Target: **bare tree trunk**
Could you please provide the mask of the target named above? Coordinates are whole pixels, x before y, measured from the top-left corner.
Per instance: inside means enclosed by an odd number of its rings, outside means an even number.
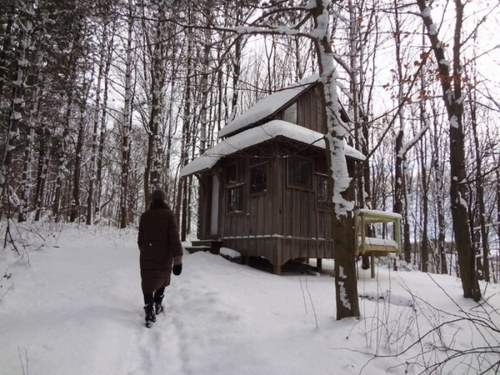
[[[187,57],[185,67],[186,76],[183,103],[183,122],[181,146],[181,155],[180,166],[183,167],[188,163],[189,155],[189,146],[191,142],[191,133],[190,135],[192,118],[191,109],[191,97],[192,93],[191,88],[192,67],[193,61],[191,56],[193,48],[191,31],[187,40]],[[180,234],[182,242],[186,240],[187,220],[187,193],[188,186],[187,178],[181,178],[178,183],[176,215],[180,223]],[[188,9],[188,17],[191,21],[191,9]]]
[[[444,183],[441,159],[440,152],[442,148],[440,142],[440,129],[439,115],[434,107],[432,109],[434,118],[433,125],[434,130],[433,145],[434,150],[433,155],[433,166],[435,178],[435,197],[437,214],[438,228],[437,251],[439,255],[440,263],[440,274],[447,274],[448,270],[446,252],[446,227],[444,209]]]
[[[107,22],[105,22],[103,28],[100,40],[99,65],[98,66],[97,82],[95,95],[96,95],[95,105],[93,117],[93,123],[91,139],[89,178],[87,202],[86,223],[87,225],[91,225],[93,220],[93,215],[95,211],[95,190],[97,178],[97,168],[98,150],[99,146],[98,141],[98,135],[100,122],[101,106],[101,91],[103,78],[105,74],[106,54],[106,46],[108,38],[107,31]]]
[[[428,233],[429,211],[429,187],[427,169],[426,159],[425,150],[424,152],[425,147],[423,145],[420,149],[421,174],[422,198],[422,217],[421,240],[422,241],[421,248],[421,262],[422,268],[420,269],[424,272],[429,272],[429,242]],[[426,111],[422,110],[421,115],[423,117],[425,116],[425,112]],[[426,121],[423,118],[422,121]]]
[[[37,51],[36,76],[35,82],[36,86],[34,98],[35,104],[33,108],[32,118],[34,122],[39,130],[38,141],[38,149],[39,149],[37,165],[37,174],[35,180],[35,192],[33,201],[34,205],[35,214],[34,221],[40,221],[42,211],[44,208],[44,201],[45,189],[47,177],[47,173],[49,169],[51,142],[51,137],[50,132],[46,123],[41,116],[41,106],[45,83],[45,78],[41,71],[43,63],[43,57],[46,51],[44,47],[40,45]],[[42,30],[45,31],[45,18],[42,21]],[[32,149],[30,158],[34,159],[34,149]],[[34,160],[29,163],[34,165]]]
[[[24,160],[23,175],[20,187],[21,192],[20,199],[18,222],[22,222],[26,220],[29,209],[29,204],[32,181],[32,172],[34,161],[35,135],[35,130],[40,124],[40,113],[41,93],[43,90],[42,78],[40,69],[42,64],[42,52],[37,49],[37,56],[35,66],[35,77],[34,81],[35,89],[32,97],[33,105],[28,120],[28,127],[29,129],[27,143],[24,154]]]
[[[368,116],[370,99],[368,99],[369,103],[367,105],[363,100],[363,92],[366,84],[364,72],[367,71],[363,61],[366,56],[365,46],[362,41],[365,34],[361,33],[368,33],[376,22],[373,17],[367,17],[370,21],[369,25],[360,26],[360,15],[363,11],[363,4],[354,4],[349,0],[349,37],[350,65],[351,71],[349,72],[350,82],[350,102],[352,118],[354,125],[354,136],[355,148],[359,150],[365,155],[369,155],[369,147],[370,139],[368,129]],[[370,167],[369,158],[363,163],[356,164],[357,170],[355,174],[356,178],[357,192],[357,205],[362,208],[366,207],[370,207],[371,192],[370,173]],[[366,254],[362,256],[362,269],[370,269],[370,256]],[[368,236],[374,236],[371,232],[372,227],[368,227]],[[370,98],[370,94],[365,95]]]
[[[500,245],[500,169],[496,169],[496,197],[497,215],[497,219],[496,217],[497,223],[497,232],[498,242]],[[500,160],[496,162],[498,166],[498,164]]]
[[[7,52],[11,50],[12,38],[8,37],[4,37],[3,40],[2,48],[0,48],[0,66],[7,66],[10,61],[7,57],[8,56]],[[5,35],[7,36],[12,34],[13,27],[15,22],[14,18],[17,17],[16,3],[12,1],[10,11],[8,12],[8,16],[5,28]],[[8,73],[7,75],[8,69],[0,69],[0,95],[2,95],[4,87],[5,82],[9,80]],[[1,211],[0,216],[1,218]]]
[[[130,151],[131,143],[130,139],[132,120],[131,116],[132,110],[132,80],[133,58],[133,51],[132,47],[134,19],[133,8],[133,2],[130,0],[128,2],[128,31],[126,51],[124,99],[124,106],[122,114],[121,125],[122,140],[121,143],[122,150],[121,161],[120,201],[120,228],[126,228],[128,223],[128,194],[129,184],[130,162]],[[145,191],[147,196],[148,191]]]
[[[429,212],[429,179],[427,161],[427,148],[425,142],[425,137],[421,137],[424,144],[420,147],[421,170],[422,202],[422,244],[421,248],[422,264],[422,272],[429,272],[430,261],[429,252],[433,250],[431,249],[428,234]],[[421,129],[428,129],[430,126],[430,120],[426,108],[426,100],[427,96],[424,94],[427,86],[425,66],[423,64],[421,73],[420,86],[421,98],[419,105],[420,125]],[[425,36],[422,34],[422,49],[425,45]]]
[[[85,122],[84,118],[83,109],[80,109],[80,119],[78,127],[78,132],[77,139],[75,147],[75,162],[73,174],[73,181],[72,198],[70,216],[70,222],[74,222],[78,218],[81,204],[80,199],[80,186],[81,176],[82,156],[84,139],[84,135],[86,131],[85,126]]]
[[[1,206],[0,215],[0,220],[5,210],[7,213],[7,217],[10,218],[12,186],[12,167],[14,156],[14,152],[17,148],[20,135],[19,129],[24,115],[24,108],[25,104],[24,93],[25,84],[29,65],[28,56],[28,52],[31,42],[31,35],[33,28],[33,23],[30,16],[33,12],[33,3],[26,8],[26,4],[21,11],[22,15],[19,19],[19,23],[18,27],[22,30],[20,40],[19,55],[17,60],[16,75],[16,79],[12,82],[13,88],[10,110],[8,121],[7,139],[5,143],[6,148],[0,169],[0,202]]]
[[[329,32],[323,21],[328,19],[328,12],[323,3],[318,1],[315,7],[311,10],[318,33],[315,45],[319,62],[319,70],[323,87],[323,94],[325,111],[327,156],[329,168],[329,184],[333,203],[332,213],[335,260],[335,275],[337,319],[360,316],[354,250],[354,229],[353,207],[351,186],[352,182],[348,174],[344,148],[344,136],[346,132],[345,125],[340,113],[340,107],[337,94],[337,73],[334,63]]]
[[[237,37],[235,44],[235,53],[233,63],[232,62],[233,68],[232,83],[233,87],[233,91],[231,101],[231,105],[232,115],[235,116],[237,111],[239,96],[239,90],[238,90],[241,71],[242,42],[241,37]]]
[[[203,51],[202,62],[201,60],[202,70],[199,87],[201,92],[201,102],[198,104],[201,106],[200,113],[200,154],[204,153],[207,147],[207,137],[209,124],[208,123],[209,88],[209,78],[211,62],[211,45],[212,41],[211,34],[209,27],[213,22],[210,16],[206,19],[207,25],[204,31]],[[213,14],[209,11],[213,5],[212,1],[208,1],[206,9],[209,15]]]
[[[86,104],[89,96],[90,84],[85,77],[82,84],[84,92],[84,96],[78,107],[79,107],[80,117],[78,123],[78,133],[74,152],[75,156],[73,176],[72,198],[70,212],[70,222],[74,222],[80,215],[81,203],[80,199],[81,181],[81,176],[83,157],[82,155],[84,147],[84,136],[86,132]],[[94,169],[91,165],[91,174],[94,173]]]
[[[482,255],[482,269],[477,268],[481,271],[482,280],[483,279],[488,282],[490,281],[489,260],[489,244],[488,233],[486,225],[486,212],[484,194],[484,184],[483,171],[482,156],[480,152],[480,146],[477,128],[478,128],[477,117],[477,98],[475,97],[475,93],[472,89],[468,91],[469,97],[471,121],[471,125],[473,133],[474,145],[476,161],[476,179],[475,183],[476,187],[476,198],[479,212],[478,215],[481,243]]]
[[[181,166],[186,165],[188,160],[188,149],[191,137],[190,136],[190,122],[191,105],[190,101],[191,93],[191,81],[190,79],[191,59],[188,57],[186,83],[184,102],[184,113],[181,149]],[[181,178],[179,182],[177,201],[177,217],[181,219],[181,223],[180,227],[181,231],[181,240],[186,241],[186,229],[187,225],[186,216],[186,208],[187,182],[187,178]]]
[[[408,216],[406,212],[408,208],[403,203],[403,199],[406,194],[404,164],[407,150],[404,150],[405,120],[404,119],[404,108],[403,104],[405,99],[404,88],[405,77],[404,77],[402,56],[401,47],[401,32],[398,6],[396,0],[394,0],[394,14],[395,28],[394,32],[396,63],[396,68],[398,87],[398,106],[400,109],[398,112],[398,126],[396,131],[395,150],[394,202],[393,211],[402,215],[403,219],[403,231],[410,227],[406,225],[408,220]],[[403,236],[403,251],[404,259],[407,263],[411,263],[411,248],[406,242],[407,236]]]
[[[467,198],[468,194],[466,180],[465,156],[463,118],[462,78],[461,51],[462,46],[461,37],[463,18],[463,5],[461,0],[455,0],[455,24],[453,48],[453,74],[450,74],[450,66],[446,57],[443,44],[439,39],[436,32],[436,26],[433,22],[431,15],[431,10],[427,5],[425,0],[416,0],[418,4],[439,69],[443,97],[450,124],[450,164],[451,180],[450,193],[453,227],[457,248],[459,265],[464,297],[472,298],[476,301],[480,300],[481,294],[475,268],[475,254],[472,246],[468,220],[467,205]]]
[[[154,26],[154,34],[152,40],[146,35],[147,41],[147,45],[151,59],[151,81],[150,90],[151,104],[148,128],[148,148],[144,181],[144,189],[146,196],[146,205],[149,206],[149,202],[151,190],[163,188],[162,184],[161,173],[162,153],[160,127],[162,121],[165,79],[164,54],[164,43],[163,38],[165,35],[165,24],[164,13],[161,5],[158,5],[155,14],[156,22]],[[145,26],[143,30],[148,30]]]
[[[60,150],[58,150],[59,156],[53,203],[52,209],[55,223],[59,222],[60,218],[60,208],[62,196],[62,187],[67,171],[67,159],[64,155],[66,154],[68,137],[70,132],[70,120],[72,112],[74,93],[73,86],[69,90],[67,101],[67,105],[63,125],[63,132],[61,138]],[[76,67],[72,67],[71,77],[76,75]]]
[[[36,179],[35,198],[35,216],[34,220],[39,221],[41,217],[42,212],[45,208],[44,203],[45,188],[47,179],[47,173],[49,169],[49,165],[51,144],[51,136],[46,124],[43,124],[41,128],[40,143],[38,159],[37,175]]]
[[[113,39],[114,33],[112,30],[112,35],[108,44],[105,68],[104,79],[103,100],[101,114],[101,119],[98,152],[97,161],[96,180],[95,209],[95,222],[99,222],[101,217],[102,182],[104,149],[105,148],[107,119],[108,109],[107,110],[108,103],[109,81],[109,75],[112,59],[112,54],[114,46]]]

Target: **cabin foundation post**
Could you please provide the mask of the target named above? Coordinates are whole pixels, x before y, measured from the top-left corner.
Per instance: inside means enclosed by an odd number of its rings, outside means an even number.
[[[317,270],[318,272],[322,272],[322,258],[317,258]]]
[[[375,256],[373,252],[372,252],[370,256],[371,260],[371,278],[375,278]]]
[[[281,268],[283,256],[283,240],[279,239],[277,244],[275,261],[274,264],[274,268],[273,272],[277,275],[281,275]]]
[[[281,265],[275,264],[277,265],[274,265],[273,273],[276,275],[281,275]]]

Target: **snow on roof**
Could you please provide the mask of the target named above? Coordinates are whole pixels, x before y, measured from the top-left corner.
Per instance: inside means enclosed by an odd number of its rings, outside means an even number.
[[[313,84],[319,80],[319,74],[314,74],[291,86],[276,92],[260,100],[242,114],[224,126],[219,132],[219,137],[228,136],[253,124],[260,120],[262,120],[280,110],[284,105],[292,100],[303,92]]]
[[[194,160],[181,169],[180,176],[182,177],[206,170],[210,169],[223,157],[237,152],[280,136],[306,144],[314,145],[319,148],[325,149],[324,134],[317,132],[295,124],[280,120],[273,120],[265,124],[240,132],[235,135],[222,140],[216,145]],[[365,156],[351,146],[345,145],[345,155],[361,161],[365,160]]]

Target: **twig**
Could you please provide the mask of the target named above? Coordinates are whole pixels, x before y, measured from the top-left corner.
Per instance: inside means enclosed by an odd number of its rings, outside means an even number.
[[[27,375],[29,374],[28,359],[27,351],[28,350],[24,349],[24,354],[25,358],[23,362],[23,359],[20,346],[18,346],[18,353],[21,364],[23,375]],[[25,370],[24,361],[26,362],[26,368]]]
[[[299,277],[299,281],[300,283],[301,289],[304,305],[305,310],[305,314],[309,313],[308,312],[307,308],[307,304],[305,294],[304,288],[303,286],[301,277]]]
[[[307,274],[303,277],[305,277],[306,290],[307,290],[312,308],[315,320],[316,328],[319,328],[317,316],[315,308],[310,291],[308,285],[307,278]]]

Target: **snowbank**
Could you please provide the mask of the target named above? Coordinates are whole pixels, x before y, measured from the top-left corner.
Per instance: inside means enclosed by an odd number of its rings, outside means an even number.
[[[368,271],[360,271],[359,290],[362,318],[335,321],[334,280],[327,274],[314,277],[296,274],[277,276],[242,265],[231,263],[219,256],[203,252],[185,255],[183,274],[174,278],[166,293],[166,310],[151,329],[144,328],[138,257],[134,231],[82,226],[66,228],[50,245],[29,254],[29,266],[18,264],[10,266],[13,287],[0,302],[0,335],[2,342],[0,353],[0,374],[216,374],[220,375],[281,374],[384,374],[421,373],[424,363],[430,365],[448,353],[431,347],[447,345],[457,350],[465,350],[484,345],[485,337],[498,348],[499,334],[491,331],[481,336],[475,326],[456,317],[468,314],[485,316],[488,311],[494,324],[499,325],[499,315],[488,306],[500,306],[499,285],[489,285],[487,291],[488,303],[479,308],[471,301],[463,299],[459,280],[453,277],[412,272],[395,272],[379,266],[376,279],[371,279]],[[443,373],[475,374],[500,358],[498,351],[482,355],[483,363],[479,364],[473,357],[459,357],[443,368]],[[437,335],[431,328],[449,320],[457,321],[442,326]]]

